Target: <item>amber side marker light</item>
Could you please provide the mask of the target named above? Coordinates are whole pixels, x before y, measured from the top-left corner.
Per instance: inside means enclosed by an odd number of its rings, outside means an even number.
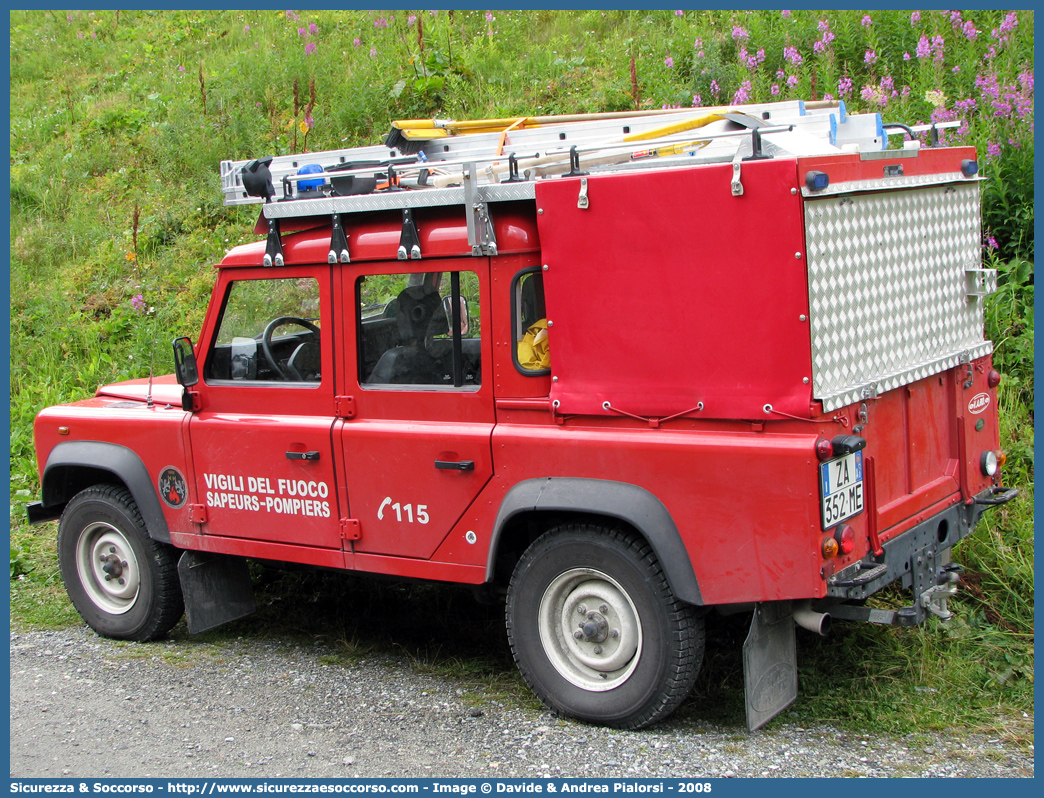
[[[57,428],[58,435],[66,435],[70,434],[70,429],[66,426],[61,426]]]

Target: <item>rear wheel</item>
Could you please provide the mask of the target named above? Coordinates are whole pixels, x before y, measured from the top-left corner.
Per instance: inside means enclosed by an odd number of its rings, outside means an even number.
[[[76,495],[68,504],[59,523],[58,540],[59,563],[64,583],[74,606],[89,626],[104,637],[142,641],[160,638],[175,625],[183,613],[183,602],[176,567],[178,550],[150,539],[136,504],[125,489],[109,485],[89,488]]]
[[[585,721],[633,730],[648,725],[670,714],[688,694],[697,675],[703,656],[703,625],[694,608],[676,600],[651,549],[641,537],[621,528],[571,524],[552,529],[532,544],[519,561],[510,584],[506,609],[508,636],[516,662],[531,689],[555,712]]]

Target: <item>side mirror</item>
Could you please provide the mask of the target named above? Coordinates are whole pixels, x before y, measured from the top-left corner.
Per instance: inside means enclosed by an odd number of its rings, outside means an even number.
[[[197,363],[190,338],[180,337],[173,341],[173,349],[175,365],[175,372],[177,380],[185,389],[197,384],[199,380]]]

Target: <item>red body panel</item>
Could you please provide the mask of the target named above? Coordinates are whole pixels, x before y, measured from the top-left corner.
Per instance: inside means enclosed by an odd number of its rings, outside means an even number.
[[[588,178],[589,208],[578,209],[579,178],[537,183],[537,201],[545,277],[553,374],[559,378],[550,392],[565,414],[606,414],[602,403],[640,415],[670,416],[703,405],[702,413],[711,418],[762,418],[766,402],[783,412],[808,418],[811,392],[804,380],[811,376],[802,198],[790,192],[795,183],[794,160],[751,161],[743,165],[743,196],[732,197],[730,164]],[[605,290],[612,285],[627,286],[629,290]]]

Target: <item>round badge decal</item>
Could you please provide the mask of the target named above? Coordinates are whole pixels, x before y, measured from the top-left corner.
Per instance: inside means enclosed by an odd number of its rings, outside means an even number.
[[[986,393],[980,393],[972,397],[968,405],[968,409],[971,414],[981,414],[990,406],[990,396]]]
[[[161,498],[166,505],[174,509],[180,509],[187,500],[187,485],[184,477],[178,469],[172,466],[167,466],[160,472],[158,485]]]

